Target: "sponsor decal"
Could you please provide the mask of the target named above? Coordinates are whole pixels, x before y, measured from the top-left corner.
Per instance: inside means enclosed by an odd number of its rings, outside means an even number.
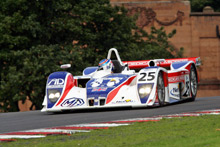
[[[56,78],[58,79],[55,78],[51,80],[50,80],[47,85],[48,88],[62,88],[63,87],[65,82],[64,79],[60,78]]]
[[[119,83],[120,81],[120,79],[118,78],[112,78],[107,84],[108,87],[111,87]]]
[[[106,87],[107,86],[108,87],[112,87],[120,83],[120,79],[121,80],[124,78],[120,78],[116,77],[117,78],[102,78],[96,79],[92,82],[90,83],[91,87],[96,88],[97,87]],[[102,90],[100,88],[100,91],[104,91],[107,89],[104,90],[103,88],[102,89]],[[97,91],[97,89],[93,89],[92,91]]]
[[[84,104],[85,103],[83,99],[79,98],[69,98],[71,99],[66,99],[61,105],[61,107],[71,107],[80,106]]]
[[[93,87],[92,92],[102,91],[106,91],[108,89],[105,87],[103,88],[94,88]]]
[[[126,99],[128,100],[124,100],[127,102],[134,102],[130,99]]]
[[[139,77],[138,81],[141,82],[151,81],[155,79],[155,72],[147,72],[149,73],[144,72],[142,73],[140,73],[139,75],[140,79]]]
[[[91,84],[92,87],[97,87],[102,84],[103,80],[104,79],[101,78],[94,80]]]
[[[136,61],[138,62],[133,61],[131,62],[127,62],[129,66],[135,66],[144,65],[148,65],[149,60],[148,62],[147,60],[145,61]],[[174,62],[179,62],[188,61],[188,58],[184,59],[178,59],[166,60],[160,63],[165,64],[170,64]]]
[[[180,97],[179,90],[178,88],[173,88],[170,92],[171,95],[176,97]]]
[[[184,79],[184,76],[175,76],[173,77],[169,77],[168,79],[169,83],[172,83],[184,81],[185,77]]]
[[[161,63],[166,63],[170,64],[174,62],[179,62],[188,61],[188,59],[175,59],[171,60],[166,60],[163,62]]]
[[[119,100],[111,103],[113,104],[117,104],[128,103],[134,102],[136,101],[129,99],[125,99],[127,100]]]
[[[137,65],[148,65],[148,62],[150,61],[140,61],[136,62],[128,62],[129,67],[130,66]]]

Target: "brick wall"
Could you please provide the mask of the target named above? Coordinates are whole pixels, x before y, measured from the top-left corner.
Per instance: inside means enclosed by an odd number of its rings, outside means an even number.
[[[201,81],[199,85],[198,97],[215,96],[220,95],[220,55],[219,51],[220,47],[220,41],[217,35],[216,30],[216,26],[220,24],[220,13],[214,12],[210,8],[205,12],[195,13],[191,13],[190,1],[184,0],[111,0],[112,5],[118,5],[126,7],[131,15],[136,13],[140,14],[136,24],[149,32],[151,26],[159,27],[163,26],[167,32],[171,32],[175,28],[177,31],[176,35],[170,40],[173,45],[177,48],[184,47],[184,57],[189,57],[200,56],[202,61],[202,66],[199,67],[199,75]]]

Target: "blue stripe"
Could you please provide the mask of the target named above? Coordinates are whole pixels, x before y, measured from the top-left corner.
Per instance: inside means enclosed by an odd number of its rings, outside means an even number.
[[[108,60],[108,61],[102,64],[103,63],[99,63],[102,65],[99,66],[104,66],[110,62],[110,60]]]
[[[176,62],[172,63],[172,67],[175,69],[178,69],[184,66],[189,62],[187,61],[183,61],[181,62]]]

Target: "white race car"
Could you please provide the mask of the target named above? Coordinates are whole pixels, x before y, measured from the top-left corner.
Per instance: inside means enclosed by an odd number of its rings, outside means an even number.
[[[52,73],[48,78],[46,88],[46,93],[44,98],[42,112],[55,112],[67,110],[98,108],[127,107],[137,107],[158,106],[162,106],[169,103],[172,103],[187,99],[194,101],[197,93],[198,79],[198,75],[196,67],[200,65],[200,58],[198,57],[189,58],[167,59],[142,60],[140,61],[122,61],[116,48],[111,48],[108,53],[107,59],[103,59],[97,67],[87,67],[83,72],[83,76],[73,76],[71,73],[62,71]],[[71,66],[69,63],[65,65],[61,65],[61,68],[67,68]],[[116,60],[111,60],[112,54],[114,52],[116,56]],[[138,73],[135,69],[139,69]]]

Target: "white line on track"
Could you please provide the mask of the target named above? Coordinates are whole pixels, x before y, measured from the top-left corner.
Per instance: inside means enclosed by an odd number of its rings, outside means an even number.
[[[83,130],[71,130],[57,129],[50,129],[44,128],[46,129],[39,129],[31,130],[21,131],[24,132],[44,132],[55,133],[59,132],[64,133],[68,133],[72,134],[78,132],[89,132],[91,131]]]
[[[145,121],[146,120],[146,121],[149,120],[150,122],[151,120],[159,120],[162,119],[163,117],[160,117],[160,116],[159,117],[153,117],[153,118],[134,118],[134,119],[116,120],[116,121],[112,121],[112,122],[117,122],[117,121],[120,122],[120,121],[141,121],[142,120]],[[111,122],[111,121],[110,122]]]
[[[37,138],[42,138],[47,136],[41,135],[0,135],[0,139],[13,139],[11,138],[16,139],[24,139]]]
[[[129,124],[125,123],[127,124],[123,124],[109,123],[97,123],[95,124],[85,124],[71,125],[66,126],[69,127],[111,127],[124,126],[131,125]]]

